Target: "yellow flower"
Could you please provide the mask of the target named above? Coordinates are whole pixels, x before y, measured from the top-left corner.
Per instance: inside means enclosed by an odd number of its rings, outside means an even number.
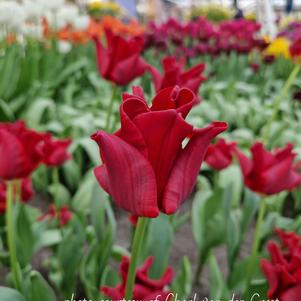
[[[114,12],[118,12],[120,9],[119,5],[115,3],[111,2],[104,2],[100,0],[92,0],[88,5],[89,9],[94,10],[105,10]]]
[[[289,59],[290,57],[289,45],[290,45],[288,40],[282,37],[278,37],[280,38],[277,38],[273,41],[270,44],[266,49],[264,53],[266,55],[272,55],[277,57],[278,56],[282,56],[285,58]]]

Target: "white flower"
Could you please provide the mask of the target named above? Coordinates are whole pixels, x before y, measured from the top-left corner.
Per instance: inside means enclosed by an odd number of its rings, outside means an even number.
[[[90,19],[87,15],[82,15],[80,16],[79,16],[72,21],[73,27],[77,30],[86,30],[89,25]]]
[[[45,10],[51,10],[55,11],[61,9],[65,4],[65,0],[36,0],[34,1],[39,2],[40,5],[44,7]]]
[[[58,51],[63,54],[65,54],[71,51],[72,47],[72,44],[66,41],[59,41],[58,44]]]
[[[23,0],[23,5],[26,15],[26,19],[31,20],[36,20],[40,19],[43,15],[44,13],[44,9],[43,5],[39,1],[29,0],[25,0],[24,2]]]
[[[25,12],[22,6],[18,3],[14,1],[4,1],[0,2],[0,23],[5,25],[10,30],[18,31],[25,20],[26,17]]]

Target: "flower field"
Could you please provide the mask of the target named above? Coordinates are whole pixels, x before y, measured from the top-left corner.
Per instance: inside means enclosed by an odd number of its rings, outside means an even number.
[[[298,20],[280,28],[275,39],[260,34],[261,25],[253,20],[242,19],[234,20],[229,16],[224,20],[213,21],[203,15],[181,22],[173,18],[161,23],[126,20],[120,16],[120,6],[110,3],[92,4],[85,9],[62,1],[27,0],[20,3],[0,0],[0,301],[121,300],[161,301],[176,300],[265,300],[298,301],[301,291],[301,24]]]

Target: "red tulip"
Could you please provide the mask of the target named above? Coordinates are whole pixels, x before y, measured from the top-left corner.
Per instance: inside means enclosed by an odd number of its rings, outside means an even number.
[[[206,163],[212,168],[217,170],[221,170],[227,168],[232,162],[233,152],[235,148],[236,142],[228,143],[223,139],[222,138],[218,140],[216,144],[211,144],[208,148],[205,158]]]
[[[72,218],[73,214],[72,213],[69,209],[68,206],[64,206],[59,209],[58,210],[54,204],[50,204],[52,205],[49,205],[48,212],[38,217],[38,221],[42,221],[46,219],[53,220],[57,219],[60,223],[62,227],[63,226],[69,223],[69,222]]]
[[[251,147],[252,159],[250,159],[244,155],[240,150],[236,150],[237,156],[243,173],[245,185],[253,191],[268,195],[276,194],[285,190],[292,190],[301,184],[301,174],[298,172],[297,167],[293,162],[296,154],[292,152],[292,145],[288,144],[285,148],[270,152],[265,149],[262,143],[257,142]]]
[[[173,275],[173,269],[170,267],[168,267],[163,275],[160,279],[153,279],[149,278],[148,273],[152,265],[153,261],[153,257],[148,257],[142,266],[138,267],[136,271],[135,285],[133,291],[133,300],[149,301],[155,299],[164,301],[169,299],[168,297],[170,292],[164,288],[172,281]],[[114,301],[123,300],[125,296],[125,289],[129,267],[130,261],[129,257],[123,257],[119,267],[119,271],[122,281],[122,282],[115,287],[111,287],[105,286],[101,287],[101,292]]]
[[[140,57],[144,42],[142,37],[135,37],[127,40],[115,34],[109,29],[105,29],[107,44],[107,48],[105,48],[98,38],[94,38],[96,50],[98,69],[102,77],[118,85],[122,86],[126,85],[136,78],[142,75],[146,71],[147,63]]]
[[[32,183],[30,178],[23,178],[25,179],[21,179],[21,193],[20,198],[22,202],[27,203],[33,197],[34,193],[32,186]],[[0,181],[0,214],[5,213],[6,209],[7,186],[7,185],[4,181]]]
[[[152,75],[155,88],[157,92],[165,88],[177,85],[181,87],[185,87],[190,89],[196,94],[198,94],[198,91],[201,84],[206,78],[202,76],[202,72],[203,72],[205,68],[205,64],[199,64],[184,72],[185,60],[177,61],[175,57],[165,57],[162,62],[164,71],[164,73],[162,76],[157,69],[151,66],[150,65],[149,69]]]
[[[261,267],[268,281],[269,285],[268,297],[273,300],[289,301],[294,301],[299,300],[301,293],[301,237],[292,231],[287,233],[281,230],[277,230],[276,232],[280,239],[281,245],[271,241],[268,245],[268,249],[271,257],[271,261],[265,260],[261,260]]]
[[[63,165],[66,161],[71,159],[71,155],[68,152],[68,148],[70,145],[72,141],[71,139],[66,139],[56,140],[54,139],[49,135],[42,145],[40,145],[40,150],[42,154],[42,158],[43,162],[45,165],[54,167],[55,166],[59,166]]]
[[[296,41],[293,41],[290,47],[290,53],[293,59],[300,61],[301,61],[301,36],[300,38],[295,40]]]
[[[104,164],[95,169],[95,175],[103,189],[109,193],[119,206],[137,216],[156,217],[160,211],[169,214],[175,213],[181,203],[189,197],[195,184],[203,158],[212,139],[217,135],[227,129],[227,124],[223,122],[214,122],[202,129],[195,129],[184,120],[195,102],[195,95],[190,89],[175,87],[170,87],[159,92],[152,101],[152,105],[149,109],[141,88],[133,88],[134,95],[124,94],[120,109],[121,129],[113,135],[100,131],[96,132],[92,137],[99,145],[101,156]],[[185,140],[189,140],[185,147],[181,146]]]
[[[45,140],[45,134],[40,133],[26,128],[25,123],[21,121],[14,123],[0,123],[0,178],[4,180],[9,180],[28,177],[37,167],[41,163],[42,157],[39,151],[39,145]]]

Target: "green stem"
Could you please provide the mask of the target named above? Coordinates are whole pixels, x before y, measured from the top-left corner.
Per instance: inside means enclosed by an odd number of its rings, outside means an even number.
[[[198,285],[203,271],[204,265],[207,260],[210,253],[210,251],[206,251],[208,252],[200,252],[198,257],[198,261],[197,268],[194,279],[194,285],[196,286]]]
[[[60,205],[60,200],[58,200],[59,184],[59,171],[58,167],[54,167],[52,170],[52,182],[54,186],[54,191],[53,193],[54,201],[56,205]]]
[[[14,187],[14,183],[12,182],[8,182],[7,185],[7,195],[6,199],[7,205],[6,212],[6,216],[7,238],[7,242],[9,251],[11,270],[12,268],[13,279],[15,287],[17,290],[21,291],[21,278],[19,272],[16,249],[14,233],[14,214],[13,209]]]
[[[263,140],[266,141],[268,140],[271,128],[271,126],[273,122],[277,117],[280,107],[282,101],[286,96],[287,95],[290,88],[295,81],[296,78],[300,71],[301,66],[298,64],[296,64],[280,92],[273,103],[273,112],[265,127],[264,128],[263,136]]]
[[[110,131],[111,127],[111,119],[113,111],[113,107],[114,101],[117,91],[117,86],[114,84],[112,84],[112,93],[110,101],[107,112],[106,120],[105,131],[108,132]]]
[[[137,225],[134,236],[134,240],[133,241],[131,258],[127,278],[125,294],[125,300],[132,300],[133,294],[133,290],[135,282],[136,274],[136,269],[140,251],[141,250],[142,242],[148,219],[143,217],[139,217]]]
[[[256,266],[256,262],[258,255],[261,239],[261,230],[266,210],[266,202],[265,198],[262,198],[260,202],[260,206],[258,215],[256,225],[253,243],[251,256],[249,262],[247,270],[246,285],[246,289],[245,293],[247,294],[251,283],[252,277],[254,273],[254,269]]]

